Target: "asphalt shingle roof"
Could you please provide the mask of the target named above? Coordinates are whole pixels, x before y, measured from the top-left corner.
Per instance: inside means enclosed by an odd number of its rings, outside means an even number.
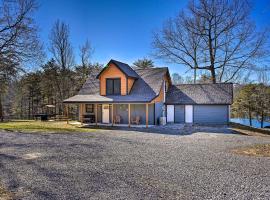
[[[96,78],[96,77],[101,71],[101,69],[94,69],[90,74],[87,79],[78,93],[80,95],[95,94],[99,94],[99,79]]]
[[[233,96],[233,84],[231,83],[220,83],[216,84],[188,84],[174,85],[170,86],[166,95],[166,103],[169,104],[232,104]]]
[[[162,85],[164,75],[167,73],[168,68],[154,68],[146,69],[134,68],[134,72],[135,72],[138,78],[136,79],[132,88],[129,95],[122,96],[118,95],[111,95],[106,97],[99,95],[100,90],[99,89],[99,80],[96,76],[103,70],[93,70],[77,95],[74,96],[63,101],[67,103],[84,102],[112,102],[110,101],[119,102],[149,102],[153,99],[158,95]]]
[[[164,68],[148,68],[144,69],[140,68],[134,68],[134,69],[141,78],[145,81],[147,85],[151,86],[150,87],[155,93],[157,95],[159,94],[163,81],[163,79],[164,75],[168,72],[168,68],[166,67],[162,67]]]
[[[107,66],[103,68],[101,72],[97,75],[97,79],[99,77],[101,73],[105,70],[110,63],[112,63],[116,65],[125,75],[129,77],[136,78],[136,79],[139,78],[138,74],[127,64],[126,63],[122,63],[122,62],[111,59],[107,65]]]
[[[119,95],[103,96],[99,95],[100,90],[99,87],[100,83],[99,82],[98,76],[102,70],[94,69],[89,76],[85,83],[82,87],[78,94],[64,101],[65,103],[88,102],[149,102],[155,98],[159,93],[163,83],[163,78],[166,73],[168,73],[168,68],[148,68],[144,69],[140,68],[136,68],[132,69],[129,65],[119,62],[120,61],[110,60],[115,64],[132,77],[136,76],[136,79],[132,88],[130,94],[123,96]],[[233,85],[230,83],[227,84],[223,83],[218,84],[191,84],[171,85],[168,90],[166,96],[166,103],[169,104],[231,104],[233,97]]]
[[[78,94],[78,95],[73,96],[65,100],[64,99],[64,103],[79,103],[96,102],[110,102],[113,100],[104,96],[102,96],[98,94],[82,95]]]

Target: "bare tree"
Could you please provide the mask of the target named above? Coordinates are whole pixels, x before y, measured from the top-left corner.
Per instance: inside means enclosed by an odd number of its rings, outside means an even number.
[[[83,45],[79,47],[80,51],[81,64],[85,67],[90,65],[90,59],[94,51],[94,50],[91,45],[89,41],[87,39],[86,41]]]
[[[56,62],[63,70],[68,69],[72,67],[74,63],[74,57],[73,50],[72,46],[70,42],[70,35],[69,26],[63,22],[59,20],[57,20],[53,26],[49,37],[50,41],[50,45],[49,49],[53,56]]]
[[[190,1],[187,9],[182,11],[178,16],[173,19],[168,20],[161,31],[154,33],[153,44],[155,50],[155,56],[166,60],[186,66],[194,70],[208,71],[211,75],[211,79],[213,83],[220,82],[227,82],[232,81],[239,72],[248,69],[257,69],[260,65],[259,60],[268,55],[267,46],[267,31],[257,31],[254,23],[249,19],[251,9],[249,1],[243,0],[200,0],[198,1]],[[194,76],[196,77],[196,72]]]
[[[257,79],[259,83],[263,83],[265,85],[270,85],[270,70],[268,66],[265,66],[263,67],[259,70],[258,71],[257,75]]]
[[[60,84],[59,88],[60,100],[59,104],[60,104],[59,112],[63,114],[63,100],[71,95],[72,91],[72,84],[73,86],[72,79],[72,68],[74,65],[74,55],[72,46],[70,40],[70,33],[69,26],[63,22],[59,20],[57,20],[53,26],[49,37],[50,41],[50,45],[49,49],[52,54],[54,59],[56,63],[60,68],[61,77],[59,77],[59,84]]]
[[[0,77],[1,81],[0,90],[0,119],[2,122],[3,118],[2,97],[5,90],[5,86],[11,78],[17,75],[23,69],[23,65],[27,62],[40,59],[42,55],[42,45],[40,45],[38,36],[37,31],[37,27],[34,21],[32,16],[37,7],[36,1],[32,0],[2,0],[0,4]]]

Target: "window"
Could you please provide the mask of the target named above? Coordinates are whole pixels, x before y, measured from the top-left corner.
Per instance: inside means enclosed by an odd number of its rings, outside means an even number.
[[[120,95],[121,93],[121,79],[119,78],[115,78],[117,79],[106,79],[106,94],[109,95]]]
[[[86,113],[94,113],[94,104],[86,104],[85,107]]]

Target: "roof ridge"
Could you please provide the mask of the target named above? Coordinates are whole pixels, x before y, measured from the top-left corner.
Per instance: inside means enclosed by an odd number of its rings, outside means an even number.
[[[231,82],[227,82],[229,83],[189,83],[175,84],[171,84],[174,86],[189,85],[216,85],[220,84],[218,85],[223,84],[234,84]]]
[[[111,59],[108,63],[101,71],[96,77],[97,79],[102,74],[104,70],[108,68],[109,64],[112,63],[121,71],[126,75],[126,76],[131,77],[136,79],[139,76],[134,69],[127,64],[113,59]]]
[[[130,67],[130,65],[126,63],[113,59],[112,58],[109,62],[110,64],[110,61],[117,62],[127,65]]]
[[[132,68],[135,69],[139,69],[143,70],[154,69],[168,69],[168,67],[153,67],[145,68],[141,68],[136,66]]]

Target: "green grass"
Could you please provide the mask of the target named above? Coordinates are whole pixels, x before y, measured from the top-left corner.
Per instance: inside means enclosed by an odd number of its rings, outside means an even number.
[[[15,121],[5,122],[1,122],[0,125],[0,130],[2,129],[10,131],[30,132],[54,132],[58,133],[63,132],[93,132],[95,129],[82,128],[81,125],[66,124],[68,123],[64,121],[59,122],[51,121],[45,122],[29,120],[17,120]]]

